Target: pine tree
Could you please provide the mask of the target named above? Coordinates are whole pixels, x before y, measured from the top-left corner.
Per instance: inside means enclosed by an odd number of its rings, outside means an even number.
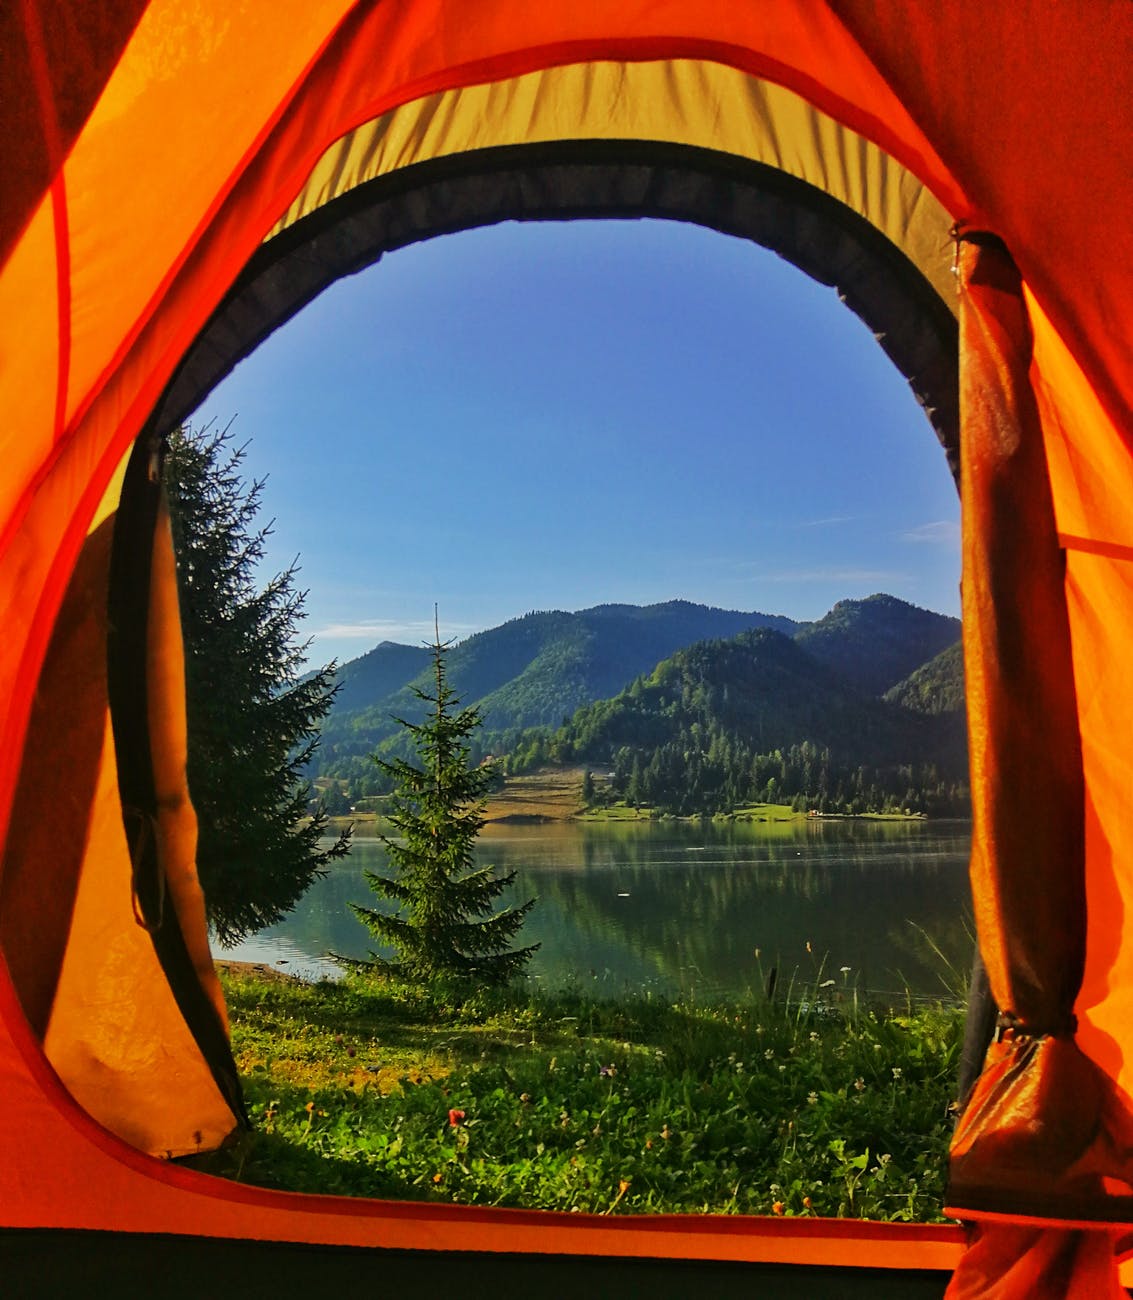
[[[255,576],[271,527],[257,525],[263,481],[245,482],[240,473],[244,450],[231,447],[228,433],[177,429],[170,437],[165,477],[173,525],[186,664],[189,787],[199,819],[198,866],[210,923],[224,946],[284,917],[329,862],[348,853],[349,831],[325,849],[318,844],[327,829],[323,809],[309,817],[310,788],[301,775],[318,742],[318,725],[333,701],[334,664],[304,678],[306,644],[296,641],[296,624],[302,619],[305,593],[295,590],[295,565],[258,588]]]
[[[540,945],[508,950],[535,900],[492,913],[493,903],[514,879],[514,871],[498,878],[491,867],[473,868],[473,846],[484,821],[487,791],[493,776],[491,764],[471,765],[469,736],[482,724],[477,708],[458,709],[460,702],[446,680],[445,654],[451,642],[441,643],[438,630],[433,643],[435,692],[415,691],[427,710],[421,723],[396,720],[410,736],[418,762],[374,760],[394,782],[393,811],[388,818],[400,838],[382,837],[394,874],[389,877],[366,871],[366,879],[376,895],[398,905],[393,915],[351,903],[352,910],[367,925],[375,939],[396,949],[397,959],[389,963],[375,956],[372,961],[416,981],[442,976],[504,982],[520,971]]]

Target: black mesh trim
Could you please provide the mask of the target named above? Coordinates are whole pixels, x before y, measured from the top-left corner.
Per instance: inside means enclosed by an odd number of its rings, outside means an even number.
[[[156,428],[169,429],[183,421],[242,358],[335,280],[374,264],[384,253],[438,235],[509,220],[657,217],[689,221],[771,248],[818,281],[836,287],[847,305],[874,331],[880,345],[909,382],[937,432],[955,476],[958,472],[958,327],[954,316],[916,266],[877,228],[827,193],[769,166],[706,149],[664,143],[613,140],[503,146],[420,163],[363,184],[297,222],[260,248],[189,351],[156,411]]]

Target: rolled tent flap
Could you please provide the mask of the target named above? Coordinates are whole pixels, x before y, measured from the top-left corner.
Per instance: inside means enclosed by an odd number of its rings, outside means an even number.
[[[209,956],[203,904],[194,866],[195,820],[184,777],[184,702],[174,566],[167,518],[151,511],[144,536],[123,537],[122,510],[102,520],[88,536],[65,596],[37,688],[0,884],[0,941],[25,1014],[51,1065],[72,1096],[103,1126],[142,1151],[161,1156],[185,1155],[219,1146],[234,1131],[243,1112],[225,1033],[223,1000]],[[107,660],[115,554],[143,554],[153,578],[136,592],[138,652],[161,670],[141,673],[132,712],[152,748],[153,808],[144,842],[128,834],[123,818],[121,724],[111,720]],[[137,869],[143,863],[160,883],[161,915],[144,917],[146,891]],[[191,954],[171,972],[164,947]]]
[[[1003,1278],[996,1295],[1109,1295],[1116,1274],[1109,1232],[1087,1242],[1069,1229],[1091,1221],[1128,1222],[1133,1216],[1133,1121],[1113,1082],[1076,1046],[1073,1009],[1083,972],[1086,928],[1083,777],[1064,581],[1064,561],[1057,536],[1039,417],[1030,380],[1031,338],[1019,275],[1003,244],[987,235],[960,238],[958,257],[961,293],[961,494],[963,506],[963,605],[973,807],[971,875],[979,939],[996,1005],[1002,1008],[999,1033],[957,1127],[952,1147],[949,1211],[959,1217],[1034,1216],[1067,1223],[1067,1232],[1042,1233],[994,1223],[982,1226],[949,1295],[981,1295],[976,1279]],[[1069,1267],[1075,1286],[1085,1287],[1083,1269],[1094,1289],[1062,1290],[1057,1279]],[[1019,1254],[1042,1253],[1024,1267]]]

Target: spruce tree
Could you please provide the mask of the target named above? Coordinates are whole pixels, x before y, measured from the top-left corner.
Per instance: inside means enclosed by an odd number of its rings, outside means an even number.
[[[327,825],[322,808],[309,816],[310,787],[301,775],[318,742],[318,724],[332,704],[334,664],[304,677],[306,644],[295,639],[306,595],[295,587],[295,565],[259,587],[255,575],[272,527],[257,525],[263,481],[245,482],[240,472],[245,450],[231,446],[229,433],[182,429],[170,435],[165,475],[173,528],[185,654],[188,731],[188,779],[199,825],[197,864],[212,929],[225,946],[284,917],[329,862],[348,853],[349,831],[328,847],[319,847]]]
[[[516,875],[495,876],[493,867],[473,867],[473,846],[484,821],[487,791],[494,776],[492,764],[472,765],[469,738],[482,722],[476,707],[463,708],[446,679],[445,654],[451,642],[442,643],[437,630],[433,644],[435,692],[415,690],[427,713],[420,724],[397,719],[415,747],[417,761],[374,759],[394,783],[393,810],[388,817],[399,838],[381,837],[389,855],[393,876],[364,873],[374,894],[397,905],[394,914],[350,904],[376,940],[396,949],[394,962],[374,956],[372,962],[417,981],[444,976],[503,983],[520,971],[540,945],[512,950],[508,947],[535,901],[493,912],[493,905]]]

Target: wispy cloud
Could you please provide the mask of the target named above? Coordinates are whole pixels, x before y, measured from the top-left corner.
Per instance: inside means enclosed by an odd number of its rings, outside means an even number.
[[[331,623],[312,632],[312,639],[364,640],[375,643],[384,640],[413,644],[432,640],[434,633],[433,622],[428,620],[402,621],[391,619],[367,619],[350,622]],[[446,620],[441,630],[444,637],[464,637],[480,629],[478,624],[455,624]]]
[[[947,520],[939,520],[919,525],[900,534],[901,541],[919,544],[958,546],[960,541],[960,530],[958,522]]]
[[[827,527],[860,521],[868,517],[861,515],[837,515],[808,520],[796,521],[794,527],[803,529]]]

